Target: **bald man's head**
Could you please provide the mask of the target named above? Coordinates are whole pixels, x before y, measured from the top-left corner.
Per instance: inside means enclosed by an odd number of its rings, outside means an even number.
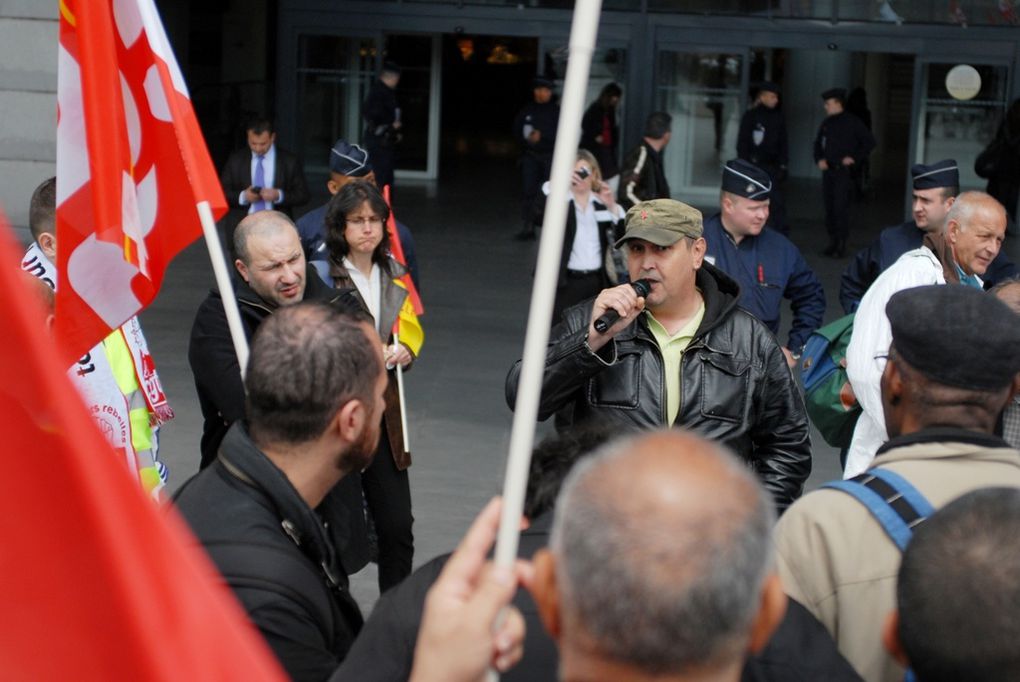
[[[561,603],[563,637],[581,638],[603,658],[653,674],[674,674],[695,668],[722,667],[738,663],[748,649],[762,602],[762,593],[771,565],[771,528],[774,521],[773,502],[754,476],[727,451],[694,435],[671,430],[638,436],[613,443],[578,465],[565,484],[557,508],[551,546],[556,566],[556,581]]]
[[[285,214],[275,211],[261,211],[246,216],[238,225],[234,234],[235,267],[254,292],[271,307],[290,305],[304,300],[306,265],[303,250],[297,230],[292,221]]]

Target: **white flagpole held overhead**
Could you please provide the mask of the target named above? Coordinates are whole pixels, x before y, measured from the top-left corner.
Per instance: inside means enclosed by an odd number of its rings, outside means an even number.
[[[503,492],[503,505],[495,556],[497,564],[510,568],[517,556],[519,529],[534,438],[546,351],[565,229],[567,203],[570,181],[580,140],[581,122],[592,56],[596,40],[602,0],[576,0],[569,43],[569,54],[550,176],[550,192],[544,217],[527,327]]]
[[[242,381],[245,377],[249,353],[249,346],[242,327],[238,306],[230,278],[221,244],[217,233],[211,208],[207,200],[196,204],[203,229],[203,233],[210,257],[218,290],[219,290],[240,369]]]

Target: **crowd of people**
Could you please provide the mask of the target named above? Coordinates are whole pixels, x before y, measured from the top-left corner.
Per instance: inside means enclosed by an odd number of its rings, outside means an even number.
[[[719,211],[710,216],[671,197],[661,155],[672,134],[669,113],[649,114],[641,140],[618,164],[620,86],[608,84],[586,113],[568,196],[567,222],[539,403],[539,420],[555,417],[557,432],[533,451],[518,562],[511,570],[488,560],[501,507],[496,500],[481,513],[456,551],[413,568],[414,544],[407,441],[400,412],[399,377],[417,361],[422,338],[397,331],[418,279],[413,240],[407,227],[393,220],[383,186],[392,185],[393,146],[399,139],[398,66],[387,64],[366,105],[366,147],[340,139],[329,151],[329,202],[294,221],[290,215],[309,195],[295,157],[277,148],[272,122],[258,117],[247,124],[247,146],[230,157],[220,178],[231,207],[220,234],[230,248],[234,290],[251,353],[243,373],[232,343],[221,292],[212,290],[194,316],[188,353],[203,417],[200,471],[179,488],[173,502],[289,675],[298,680],[481,680],[491,667],[512,680],[901,680],[908,671],[919,682],[1018,679],[1019,555],[1012,534],[1020,525],[1020,290],[1015,267],[1002,253],[1008,209],[984,191],[962,191],[955,159],[913,166],[913,214],[852,259],[841,280],[840,302],[855,317],[844,368],[861,413],[847,448],[845,478],[803,494],[812,465],[811,426],[796,368],[826,312],[823,286],[789,236],[781,190],[789,158],[776,84],[764,84],[742,124],[737,157],[721,166]],[[146,491],[159,499],[167,475],[158,458],[158,426],[171,418],[138,322],[133,319],[67,371],[95,413],[116,413],[104,431]],[[853,172],[876,143],[866,125],[846,110],[844,90],[824,92],[826,114],[813,152],[822,177],[829,256],[845,255]],[[548,169],[558,115],[549,79],[539,79],[514,128],[523,146],[523,238],[532,238],[548,204]],[[56,287],[55,184],[51,177],[31,197],[31,245],[21,265],[49,291]],[[349,591],[349,576],[371,560],[378,562],[380,599],[367,621]],[[521,362],[505,378],[507,406],[515,408]],[[785,298],[793,314],[785,344],[778,337]]]

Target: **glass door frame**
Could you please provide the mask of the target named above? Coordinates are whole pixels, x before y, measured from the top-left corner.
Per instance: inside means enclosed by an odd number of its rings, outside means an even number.
[[[652,102],[650,111],[660,110],[659,85],[663,67],[661,56],[664,51],[686,54],[730,54],[739,56],[741,60],[741,68],[738,101],[738,110],[741,114],[746,110],[748,103],[750,61],[753,49],[760,46],[734,42],[706,43],[690,42],[674,39],[660,39],[654,46],[654,67],[651,80]],[[713,206],[717,204],[719,193],[718,183],[708,189],[695,185],[685,185],[671,188],[672,195],[680,200],[694,205]],[[670,140],[670,145],[682,144],[675,136],[677,123],[674,118],[673,124],[674,139]],[[659,37],[664,34],[660,30]]]
[[[912,164],[923,163],[925,148],[924,141],[928,83],[925,78],[927,67],[933,64],[946,64],[950,63],[1005,68],[1008,74],[1005,89],[1005,98],[1002,112],[1004,115],[1011,99],[1017,77],[1015,62],[1009,56],[981,55],[966,53],[957,53],[951,57],[944,54],[915,54],[914,86],[912,108],[912,127],[908,153]],[[908,209],[913,199],[909,184],[905,201]],[[966,160],[958,159],[961,163],[973,163],[970,159]],[[966,189],[983,189],[979,187],[969,187]]]
[[[442,49],[442,34],[420,33],[417,35],[426,35],[431,39],[429,83],[429,94],[426,169],[421,170],[394,169],[394,178],[406,180],[435,180],[438,176],[441,125]],[[415,34],[410,31],[387,31],[381,35],[381,44],[385,44],[385,36],[389,35],[398,36]],[[382,65],[382,51],[377,49],[377,71]]]

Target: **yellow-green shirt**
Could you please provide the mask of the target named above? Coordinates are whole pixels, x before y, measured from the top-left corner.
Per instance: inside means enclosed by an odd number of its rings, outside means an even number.
[[[681,393],[680,380],[680,365],[684,353],[701,323],[705,312],[705,305],[703,299],[696,313],[676,334],[671,336],[662,324],[654,317],[650,311],[646,311],[648,326],[653,335],[662,354],[664,363],[667,415],[668,419],[667,424],[672,425],[679,411]]]

